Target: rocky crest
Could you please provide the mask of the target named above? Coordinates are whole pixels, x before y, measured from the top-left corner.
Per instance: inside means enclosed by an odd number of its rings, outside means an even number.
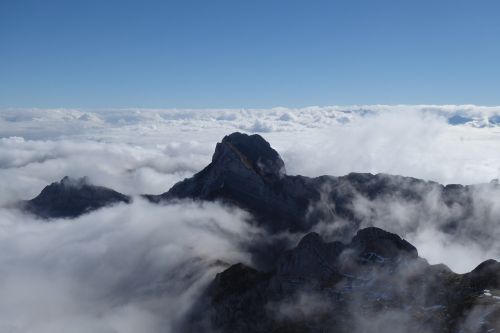
[[[44,188],[38,196],[30,200],[21,203],[21,207],[25,210],[41,218],[47,219],[52,218],[73,218],[103,207],[121,202],[126,203],[130,203],[131,199],[127,196],[105,187],[97,186],[90,184],[86,178],[73,179],[65,176],[61,181],[52,183]]]
[[[476,191],[486,188],[500,195],[500,185],[496,183],[469,186],[455,185],[444,186],[437,183],[413,178],[383,174],[353,173],[341,177],[323,176],[314,178],[286,175],[284,162],[279,155],[261,136],[234,133],[225,137],[217,145],[210,164],[192,177],[175,184],[170,190],[160,195],[144,195],[149,201],[157,203],[167,203],[172,200],[185,199],[219,201],[239,207],[250,212],[258,224],[273,233],[285,231],[296,232],[306,232],[319,223],[338,224],[337,233],[344,239],[351,236],[362,225],[376,225],[377,210],[371,207],[359,212],[359,200],[374,203],[397,202],[406,205],[415,206],[422,205],[420,212],[426,212],[427,197],[432,196],[434,201],[453,211],[440,226],[451,233],[455,232],[467,220],[475,220],[477,212],[485,211],[484,217],[488,216],[487,211],[492,207],[476,206],[472,196]],[[25,206],[30,212],[44,218],[57,217],[75,217],[85,212],[117,202],[129,202],[130,198],[113,190],[100,187],[72,186],[72,191],[60,190],[55,182],[46,188],[38,197],[27,202]],[[479,229],[472,231],[478,233],[483,232]],[[490,224],[496,221],[485,221]]]
[[[248,135],[240,133],[234,133],[225,137],[217,146],[211,162],[207,167],[192,177],[176,184],[167,192],[158,196],[145,196],[150,200],[154,202],[188,198],[202,200],[221,200],[227,203],[233,204],[249,211],[264,225],[275,231],[289,229],[295,230],[307,228],[306,214],[311,203],[319,199],[318,184],[312,184],[313,180],[306,177],[292,177],[286,175],[284,163],[278,153],[259,135]]]

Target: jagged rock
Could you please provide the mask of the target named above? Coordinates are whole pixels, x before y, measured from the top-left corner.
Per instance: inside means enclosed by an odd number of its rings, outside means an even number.
[[[385,328],[397,332],[455,332],[462,328],[468,315],[480,308],[488,319],[482,323],[481,332],[499,328],[495,314],[500,306],[493,296],[489,298],[482,293],[486,290],[497,288],[500,275],[500,264],[494,260],[485,262],[469,273],[461,275],[454,273],[443,265],[430,265],[418,256],[415,247],[398,236],[377,228],[367,228],[359,231],[349,244],[337,242],[326,242],[316,233],[310,233],[303,237],[296,247],[286,252],[276,261],[274,269],[267,273],[261,272],[241,264],[234,265],[218,275],[208,289],[206,305],[211,311],[206,312],[213,329],[219,332],[372,332]],[[197,332],[197,322],[189,322],[184,331]]]
[[[275,231],[288,229],[292,230],[307,229],[305,216],[311,203],[319,199],[319,184],[311,184],[315,180],[299,176],[293,177],[285,175],[284,163],[276,151],[259,135],[249,135],[238,133],[234,133],[225,137],[217,146],[211,162],[207,167],[192,177],[176,184],[167,192],[158,196],[148,195],[144,197],[152,201],[157,202],[164,200],[189,198],[203,200],[220,200],[236,205],[249,211],[264,225]]]
[[[97,186],[90,184],[87,178],[72,179],[66,176],[61,181],[52,183],[44,188],[38,196],[30,200],[21,203],[21,208],[33,214],[38,217],[46,219],[55,218],[73,218],[100,208],[110,205],[122,202],[127,204],[131,201],[130,197],[105,187]]]

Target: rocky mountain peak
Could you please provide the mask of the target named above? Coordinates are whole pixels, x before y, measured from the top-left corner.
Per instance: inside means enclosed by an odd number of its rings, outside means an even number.
[[[316,199],[319,195],[315,187],[309,185],[306,177],[292,177],[285,174],[284,162],[276,151],[260,135],[249,135],[237,132],[226,136],[217,145],[210,164],[192,177],[175,184],[169,191],[160,195],[145,195],[147,199],[154,202],[173,199],[221,200],[229,204],[235,205],[250,212],[259,224],[264,225],[271,230],[281,230],[288,229],[292,230],[305,229],[301,224],[306,224],[305,217],[310,201]],[[284,192],[285,187],[288,191]]]
[[[73,178],[66,176],[58,182],[54,182],[44,188],[38,196],[21,204],[24,209],[37,216],[45,219],[52,218],[72,218],[108,205],[121,202],[128,203],[132,200],[127,196],[108,188],[91,184],[87,177],[77,178]]]
[[[229,135],[225,136],[221,142],[217,144],[215,152],[212,159],[212,163],[215,164],[222,162],[227,165],[227,160],[228,154],[231,158],[236,159],[249,169],[253,170],[262,177],[269,179],[280,179],[285,173],[285,166],[283,161],[279,155],[270,145],[267,141],[257,134],[251,135],[236,132]]]

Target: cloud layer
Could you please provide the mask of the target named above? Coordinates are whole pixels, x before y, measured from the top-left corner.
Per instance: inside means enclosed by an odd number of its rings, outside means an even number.
[[[243,212],[211,204],[201,206],[187,202],[166,206],[153,206],[138,199],[135,195],[142,193],[158,194],[168,190],[174,183],[197,172],[209,163],[216,143],[225,135],[235,131],[262,134],[283,157],[289,174],[316,176],[324,174],[341,175],[351,172],[391,173],[450,183],[482,183],[500,177],[500,129],[494,121],[500,112],[500,107],[454,106],[352,106],[348,107],[314,107],[301,109],[237,110],[0,110],[0,277],[0,332],[64,332],[70,326],[83,332],[164,332],[165,326],[174,332],[179,320],[205,284],[227,263],[250,261],[243,245],[260,234],[244,221],[250,218]],[[451,238],[439,231],[439,214],[450,214],[430,199],[424,208],[360,201],[359,212],[368,206],[377,211],[379,225],[396,232],[404,232],[404,223],[412,217],[422,222],[417,231],[406,235],[432,263],[443,262],[460,271],[469,270],[488,257],[499,258],[498,248],[482,245],[479,239]],[[73,177],[88,176],[91,182],[135,196],[134,204],[103,209],[73,221],[60,220],[49,223],[42,223],[11,208],[12,203],[36,196],[44,186],[67,175]],[[483,193],[476,197],[492,204],[487,230],[497,237],[500,211],[496,198]],[[467,119],[450,124],[450,118],[456,116]]]
[[[49,223],[42,223],[16,211],[4,209],[0,213],[0,332],[66,332],[69,326],[73,332],[175,332],[180,320],[206,284],[229,263],[250,261],[241,249],[242,245],[254,238],[255,232],[244,220],[248,218],[244,212],[226,209],[214,204],[202,205],[186,202],[168,206],[152,205],[137,198],[132,205],[123,205],[101,210],[74,220],[55,220]]]
[[[139,109],[121,110],[68,110],[64,109],[48,110],[0,110],[0,138],[12,138],[2,142],[0,164],[3,168],[6,164],[43,161],[53,157],[61,147],[54,147],[62,141],[74,142],[73,146],[66,147],[81,156],[75,143],[89,143],[115,144],[113,155],[120,153],[127,154],[126,149],[141,148],[142,156],[137,152],[132,155],[132,159],[145,159],[144,154],[151,153],[151,160],[180,160],[184,162],[183,168],[191,173],[208,162],[216,142],[229,132],[240,131],[263,134],[283,156],[290,172],[315,176],[321,174],[341,175],[353,171],[382,172],[413,176],[445,183],[470,183],[487,182],[499,176],[500,159],[497,155],[499,128],[494,120],[500,117],[500,107],[456,106],[381,106],[315,107],[300,109],[279,108],[264,110],[143,110]],[[463,117],[467,122],[454,126],[449,123],[450,119],[457,116]],[[22,144],[11,137],[22,137],[26,142]],[[43,148],[42,142],[53,144]]]

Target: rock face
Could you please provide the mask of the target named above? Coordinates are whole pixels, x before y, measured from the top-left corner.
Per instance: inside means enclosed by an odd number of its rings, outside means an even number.
[[[122,202],[127,204],[131,201],[130,197],[110,189],[103,187],[90,184],[86,178],[74,179],[65,176],[61,181],[53,183],[45,187],[39,195],[33,199],[21,203],[22,208],[38,217],[46,219],[55,218],[73,218],[100,208],[110,205]]]
[[[491,293],[500,295],[500,263],[493,260],[487,261],[470,273],[461,275],[453,273],[445,265],[430,265],[423,259],[419,258],[415,247],[398,236],[376,228],[367,228],[359,231],[348,245],[338,242],[325,242],[318,234],[310,233],[303,237],[296,247],[286,252],[276,261],[274,269],[269,272],[262,272],[238,263],[217,275],[206,295],[207,317],[200,321],[206,325],[208,320],[216,332],[456,332],[492,332],[500,327],[500,299]],[[199,331],[199,322],[190,321],[185,330],[192,332]]]
[[[318,184],[313,179],[298,176],[294,177],[286,176],[284,163],[276,151],[259,135],[249,135],[238,133],[234,133],[223,138],[222,142],[217,144],[211,163],[204,169],[192,177],[176,184],[167,192],[158,196],[145,196],[155,203],[164,200],[189,198],[203,200],[219,200],[236,205],[251,212],[260,222],[275,231],[289,229],[295,230],[307,228],[307,221],[305,217],[310,203],[319,200]]]

